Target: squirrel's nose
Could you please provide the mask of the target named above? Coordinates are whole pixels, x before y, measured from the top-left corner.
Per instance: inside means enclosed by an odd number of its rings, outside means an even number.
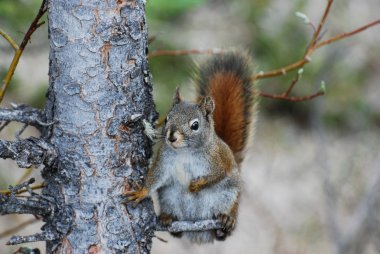
[[[173,134],[172,132],[169,136],[168,140],[172,143],[176,142],[177,140],[177,139]]]

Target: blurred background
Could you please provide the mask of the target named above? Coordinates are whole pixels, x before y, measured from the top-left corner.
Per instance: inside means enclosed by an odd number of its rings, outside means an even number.
[[[243,192],[237,229],[227,241],[205,246],[192,245],[184,239],[174,239],[169,234],[158,232],[157,236],[169,242],[165,243],[155,238],[152,253],[281,253],[285,254],[328,253],[380,253],[380,58],[380,25],[357,35],[322,48],[315,52],[310,63],[304,67],[303,76],[293,90],[293,96],[309,95],[318,91],[322,82],[326,84],[326,95],[307,102],[290,102],[261,98],[259,118],[255,130],[255,137],[242,169],[242,173],[245,184]],[[298,60],[302,57],[314,31],[294,14],[301,11],[317,26],[327,1],[313,0],[238,0],[234,1],[218,0],[147,0],[147,11],[150,36],[155,38],[150,45],[150,52],[162,49],[242,48],[250,52],[255,63],[257,72],[270,70],[285,66]],[[49,47],[46,24],[34,34],[21,59],[1,107],[9,107],[9,102],[30,104],[35,107],[43,107],[48,83],[48,53]],[[200,61],[208,56],[200,55],[185,56],[160,56],[149,60],[154,82],[154,95],[159,113],[164,114],[170,106],[175,87],[180,85],[185,99],[193,99],[190,80],[194,67],[194,61]],[[326,24],[325,39],[339,33],[346,32],[380,18],[380,2],[376,0],[335,0]],[[0,27],[19,43],[38,9],[41,1],[31,0],[0,0]],[[17,183],[25,172],[10,160],[0,160],[0,190],[6,189],[8,185]],[[0,216],[0,253],[12,253],[18,248],[4,245],[9,236],[2,236],[1,232],[34,218],[30,216]],[[268,93],[279,94],[286,90],[296,73],[291,73],[285,76],[258,81],[260,89]],[[0,75],[2,80],[13,56],[13,49],[0,37]],[[0,133],[0,138],[11,140],[22,126],[13,122]],[[43,223],[34,223],[25,227],[18,234],[27,235],[38,231]],[[29,126],[20,137],[38,136],[38,132]],[[33,170],[31,175],[41,182],[38,170]],[[42,243],[33,243],[27,246],[44,248]]]

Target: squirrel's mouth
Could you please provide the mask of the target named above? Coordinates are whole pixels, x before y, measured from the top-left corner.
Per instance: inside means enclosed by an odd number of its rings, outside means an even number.
[[[168,131],[166,135],[166,143],[171,147],[175,149],[181,148],[186,146],[186,145],[184,141],[184,136],[178,131]]]
[[[174,149],[178,149],[186,147],[186,144],[185,146],[184,142],[177,143],[173,143],[166,141],[166,142],[170,147]]]

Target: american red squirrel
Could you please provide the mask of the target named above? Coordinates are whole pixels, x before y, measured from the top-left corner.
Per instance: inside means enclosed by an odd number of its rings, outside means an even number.
[[[194,80],[198,89],[198,103],[184,102],[177,89],[171,109],[167,115],[162,131],[163,139],[161,146],[145,180],[144,186],[136,191],[127,192],[128,200],[138,202],[157,191],[159,200],[161,223],[169,225],[173,220],[188,221],[196,221],[215,218],[219,220],[222,225],[221,229],[196,232],[182,232],[193,242],[202,243],[211,242],[215,239],[222,240],[235,228],[241,188],[241,182],[239,170],[253,126],[257,102],[255,90],[252,79],[253,73],[253,67],[249,58],[245,53],[233,51],[213,56],[198,67],[198,72]]]

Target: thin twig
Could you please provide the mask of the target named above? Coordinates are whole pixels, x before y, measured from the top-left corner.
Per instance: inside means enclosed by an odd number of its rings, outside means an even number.
[[[316,32],[317,31],[315,26],[311,21],[310,23],[309,21],[308,26],[309,24],[312,29],[315,34]]]
[[[15,136],[17,140],[20,140],[20,137],[24,131],[25,131],[28,126],[28,124],[24,124],[21,129],[17,132]]]
[[[319,96],[321,96],[325,94],[322,90],[311,95],[300,97],[289,97],[283,94],[279,95],[270,94],[262,92],[259,93],[259,97],[260,96],[273,99],[283,100],[295,102],[301,102],[314,99],[315,98]]]
[[[277,76],[284,75],[290,71],[300,68],[310,61],[311,60],[311,56],[314,51],[315,44],[316,44],[318,39],[326,20],[330,10],[333,0],[329,0],[326,7],[324,11],[324,13],[319,23],[317,28],[313,34],[313,36],[308,46],[302,59],[294,63],[279,69],[272,71],[266,72],[262,72],[253,76],[252,78],[253,80],[272,77]]]
[[[298,69],[302,67],[311,60],[309,59],[311,58],[305,58],[298,60],[298,61],[286,66],[272,71],[264,72],[260,72],[257,74],[252,76],[251,78],[252,80],[256,80],[266,78],[274,77],[284,75],[291,71]]]
[[[1,233],[0,234],[0,239],[1,239],[10,235],[12,235],[25,228],[25,227],[35,223],[39,221],[35,218],[34,218],[32,219],[31,219],[22,223],[17,226],[10,229],[6,230]]]
[[[283,93],[284,96],[288,97],[288,96],[291,92],[295,85],[299,80],[300,79],[300,75],[301,74],[297,73],[295,78],[292,81],[290,85],[286,91],[286,92]]]
[[[48,232],[44,231],[44,232],[28,236],[12,236],[10,240],[5,244],[10,245],[12,245],[30,242],[45,241],[51,241],[59,239],[60,235],[56,232]]]
[[[31,190],[41,189],[47,185],[45,183],[41,183],[30,187]],[[12,193],[11,190],[0,190],[0,194],[5,195],[10,195]],[[18,191],[17,190],[16,194],[19,194],[24,193],[29,191],[26,189],[22,189]]]
[[[0,121],[15,121],[19,122],[36,127],[38,130],[42,132],[45,126],[51,125],[53,123],[44,123],[45,119],[44,111],[39,109],[34,108],[29,106],[20,104],[21,105],[12,105],[12,109],[10,109],[0,108]],[[0,132],[2,129],[2,127],[0,127]]]
[[[159,240],[165,243],[167,243],[169,242],[165,239],[156,235],[153,236],[155,237]]]
[[[336,41],[346,38],[361,32],[373,26],[380,24],[380,19],[374,21],[356,29],[350,32],[339,34],[329,39],[323,41],[315,45],[315,49],[317,49],[321,47]]]
[[[286,91],[281,94],[278,95],[266,93],[264,92],[260,92],[259,95],[260,96],[273,99],[284,100],[295,102],[300,102],[313,99],[316,97],[326,94],[324,90],[320,90],[317,92],[311,95],[300,97],[291,97],[289,96],[295,85],[300,79],[302,74],[302,69],[300,69],[297,73],[295,78],[294,78]]]
[[[0,35],[4,37],[13,48],[16,52],[19,49],[18,45],[14,42],[12,38],[0,28]]]
[[[333,1],[330,0],[327,5],[322,18],[315,33],[314,32],[313,37],[306,52],[303,57],[303,58],[293,63],[281,68],[266,72],[260,72],[252,77],[252,80],[262,79],[284,75],[289,72],[301,68],[311,60],[311,55],[318,49],[326,45],[345,38],[352,36],[361,32],[367,29],[376,25],[380,24],[380,19],[374,21],[358,28],[349,32],[336,35],[331,38],[324,41],[318,43],[318,41],[321,37],[320,35],[323,30],[322,29],[330,9],[331,5]]]
[[[20,58],[26,46],[35,30],[43,24],[44,24],[44,21],[40,22],[39,23],[40,18],[44,15],[47,10],[47,7],[46,0],[43,0],[39,10],[36,16],[32,22],[22,41],[20,45],[16,51],[5,77],[0,91],[0,103],[1,103],[11,79],[12,79],[14,73]]]
[[[326,7],[323,15],[322,18],[319,23],[316,31],[313,35],[312,39],[307,50],[306,49],[305,57],[307,56],[312,52],[315,45],[316,44],[323,27],[325,23],[331,7],[333,0],[329,0]]]
[[[5,122],[1,124],[0,128],[0,132],[11,122],[9,121],[3,121]]]

